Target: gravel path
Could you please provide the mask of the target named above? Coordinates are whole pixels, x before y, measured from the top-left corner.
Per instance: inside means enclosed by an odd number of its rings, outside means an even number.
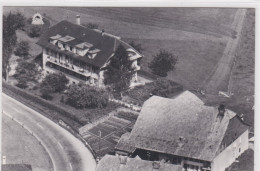
[[[246,9],[238,9],[235,16],[234,21],[231,28],[237,32],[236,38],[234,38],[230,37],[227,44],[222,57],[219,61],[217,66],[213,72],[213,73],[206,87],[206,91],[209,93],[215,93],[219,91],[228,91],[228,87],[227,86],[223,88],[223,84],[225,84],[225,81],[228,81],[227,76],[229,76],[235,56],[236,49],[238,44],[243,26],[244,20],[246,13]]]

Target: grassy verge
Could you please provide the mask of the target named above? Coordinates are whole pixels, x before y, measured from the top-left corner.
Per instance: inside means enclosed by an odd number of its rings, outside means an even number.
[[[243,95],[250,96],[254,95],[254,90],[255,60],[255,13],[254,9],[247,9],[247,12],[243,30],[241,36],[241,40],[240,40],[236,54],[236,62],[232,72],[230,84],[231,84],[231,91],[235,94],[239,94]]]

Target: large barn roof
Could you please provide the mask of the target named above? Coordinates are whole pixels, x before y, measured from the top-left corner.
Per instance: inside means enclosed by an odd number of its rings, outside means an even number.
[[[114,51],[119,45],[119,44],[123,45],[126,49],[129,48],[134,48],[129,45],[117,37],[107,33],[101,34],[101,32],[102,31],[89,29],[85,27],[80,25],[74,24],[65,20],[51,27],[42,35],[37,43],[39,45],[43,47],[49,48],[53,50],[59,51],[61,53],[65,53],[70,56],[81,61],[88,63],[90,63],[98,67],[102,67],[107,61]],[[73,37],[74,39],[70,41],[69,41],[65,43],[72,46],[76,46],[76,45],[81,43],[86,42],[93,45],[92,49],[93,48],[101,50],[98,52],[96,57],[95,57],[92,62],[88,57],[84,56],[83,57],[76,54],[71,53],[73,52],[63,51],[59,50],[59,48],[49,42],[50,38],[59,35],[63,37],[68,36]],[[140,54],[136,51],[136,53]]]
[[[219,112],[217,107],[206,106],[198,97],[189,91],[185,91],[173,99],[169,99],[156,96],[152,97],[145,102],[140,113],[137,121],[129,137],[129,144],[134,147],[169,154],[209,161],[213,160],[219,148],[228,127],[230,119],[237,115],[231,111],[226,109],[224,116],[221,120],[218,116]]]
[[[120,160],[123,160],[124,157],[120,156],[121,157],[117,156],[107,155],[102,158],[97,167],[96,171],[148,171],[153,170],[153,162],[151,161],[147,161],[136,158],[124,158],[126,159],[126,163],[121,165]],[[160,162],[159,166],[157,170],[158,171],[181,171],[182,169],[183,168],[179,165],[168,164],[166,163]]]

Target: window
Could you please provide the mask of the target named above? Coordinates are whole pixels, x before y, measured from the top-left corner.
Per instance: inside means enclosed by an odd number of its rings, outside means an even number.
[[[239,148],[239,154],[241,152],[241,148]]]

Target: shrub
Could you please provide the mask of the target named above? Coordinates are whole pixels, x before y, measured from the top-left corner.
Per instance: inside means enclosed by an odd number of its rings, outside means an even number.
[[[68,104],[76,108],[105,108],[108,103],[108,94],[103,90],[92,87],[87,86],[85,85],[80,87],[79,85],[71,85],[68,90],[67,93],[67,104]]]
[[[67,83],[68,85],[69,81],[64,74],[60,73],[54,73],[47,75],[43,80],[40,85],[41,89],[40,91],[42,95],[43,98],[46,99],[51,100],[52,98],[51,93],[59,92],[64,91],[67,87]]]
[[[49,89],[52,92],[60,92],[65,90],[69,81],[66,76],[62,73],[53,73],[48,75],[43,79],[43,80],[41,84],[41,87],[45,87]]]
[[[60,102],[63,103],[64,103],[64,96],[61,96]]]
[[[175,94],[178,93],[183,90],[183,87],[180,85],[170,80],[164,79],[159,79],[153,82],[149,83],[148,83],[143,86],[138,86],[130,90],[127,94],[130,97],[138,101],[138,104],[141,104],[146,100],[153,95],[155,95],[163,97],[171,97]]]
[[[17,86],[21,88],[26,88],[29,81],[37,81],[37,80],[40,76],[40,70],[39,72],[38,67],[35,63],[24,61],[20,61],[22,62],[19,62],[16,68],[16,71],[14,76],[18,81],[18,82]]]
[[[18,43],[17,47],[14,52],[15,55],[21,57],[27,57],[29,55],[29,51],[30,47],[28,42],[26,41],[22,41]]]
[[[35,37],[39,37],[41,33],[41,26],[38,26],[34,25],[30,27],[28,33],[29,36],[33,38]]]
[[[174,69],[178,59],[178,57],[165,50],[160,50],[160,52],[159,53],[155,55],[153,59],[149,65],[150,69],[152,70],[153,74],[155,74],[162,77],[166,77],[168,72]]]

